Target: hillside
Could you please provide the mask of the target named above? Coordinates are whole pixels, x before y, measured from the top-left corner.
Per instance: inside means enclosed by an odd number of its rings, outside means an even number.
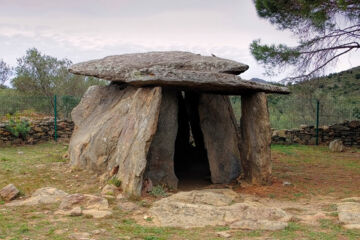
[[[311,80],[289,86],[291,89],[296,91],[301,88],[309,86],[316,88],[313,90],[319,91],[323,93],[330,94],[336,97],[354,98],[355,99],[360,100],[360,66],[344,71],[337,73],[333,73],[321,78]]]
[[[273,128],[280,129],[286,129],[297,128],[302,124],[311,125],[315,125],[316,119],[316,101],[319,100],[320,104],[320,125],[327,125],[342,122],[346,120],[351,120],[360,119],[360,66],[348,70],[337,73],[330,74],[324,77],[318,78],[288,86],[292,93],[286,96],[282,95],[268,95],[268,101],[271,124]],[[238,121],[241,113],[240,102],[238,97],[232,97],[232,101]]]

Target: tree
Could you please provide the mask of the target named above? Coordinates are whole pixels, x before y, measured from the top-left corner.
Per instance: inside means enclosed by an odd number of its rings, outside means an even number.
[[[25,55],[17,60],[17,64],[15,71],[16,76],[12,81],[12,85],[20,92],[30,95],[39,95],[44,96],[48,99],[49,105],[53,107],[53,98],[54,94],[61,95],[75,96],[80,97],[84,93],[89,86],[99,84],[104,84],[104,81],[90,77],[77,76],[70,73],[67,70],[72,63],[69,59],[60,59],[40,53],[35,47],[31,49],[27,50]]]
[[[288,80],[305,80],[323,74],[326,67],[336,62],[340,56],[360,49],[360,0],[254,0],[255,5],[258,15],[263,18],[267,19],[281,30],[290,30],[297,37],[299,41],[297,46],[290,47],[285,44],[262,44],[260,40],[256,40],[251,43],[250,48],[252,54],[258,62],[264,66],[267,74],[271,75],[289,68],[294,71]]]
[[[11,68],[1,59],[0,60],[0,86],[4,85],[5,83],[8,79],[11,72]]]

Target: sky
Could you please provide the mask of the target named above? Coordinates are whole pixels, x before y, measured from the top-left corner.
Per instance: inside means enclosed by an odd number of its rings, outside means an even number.
[[[16,59],[24,55],[27,49],[35,47],[43,53],[59,58],[68,58],[75,63],[107,56],[127,53],[170,50],[190,51],[204,55],[214,54],[219,57],[235,60],[249,65],[250,69],[240,76],[245,79],[256,77],[272,81],[277,81],[287,77],[283,74],[272,77],[264,76],[264,70],[250,54],[249,45],[253,40],[261,38],[263,43],[285,43],[291,45],[296,45],[296,39],[289,31],[279,31],[267,21],[258,17],[252,0],[181,0],[175,1],[161,0],[0,0],[0,58],[12,66],[16,66]],[[343,56],[337,65],[330,69],[330,72],[336,72],[360,65],[360,58],[359,53]]]

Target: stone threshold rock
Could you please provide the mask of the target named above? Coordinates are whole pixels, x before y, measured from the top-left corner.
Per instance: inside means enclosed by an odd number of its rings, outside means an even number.
[[[154,218],[154,222],[161,226],[189,228],[211,226],[223,226],[227,225],[233,228],[256,230],[269,230],[273,231],[283,229],[287,226],[291,216],[281,209],[273,207],[269,207],[259,203],[249,201],[234,203],[237,193],[227,189],[218,189],[214,190],[210,189],[186,192],[181,192],[155,202],[149,211],[150,215]]]

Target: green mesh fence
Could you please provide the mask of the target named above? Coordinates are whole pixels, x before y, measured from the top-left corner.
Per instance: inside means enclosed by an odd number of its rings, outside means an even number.
[[[297,128],[301,125],[315,126],[316,122],[316,103],[317,99],[313,98],[306,99],[300,98],[294,98],[283,96],[281,98],[274,98],[270,96],[268,99],[268,104],[271,126],[275,129],[290,129]],[[328,125],[354,120],[360,120],[360,100],[338,99],[328,99],[319,99],[319,126]],[[241,115],[241,97],[231,97],[231,101],[237,121],[239,122]]]
[[[12,115],[16,113],[22,113],[25,115],[37,114],[49,116],[54,116],[54,96],[47,97],[45,96],[27,96],[9,95],[7,96],[0,96],[0,117],[4,117],[8,114]],[[71,118],[71,112],[74,107],[80,102],[81,97],[67,96],[57,96],[57,110],[58,118]]]

